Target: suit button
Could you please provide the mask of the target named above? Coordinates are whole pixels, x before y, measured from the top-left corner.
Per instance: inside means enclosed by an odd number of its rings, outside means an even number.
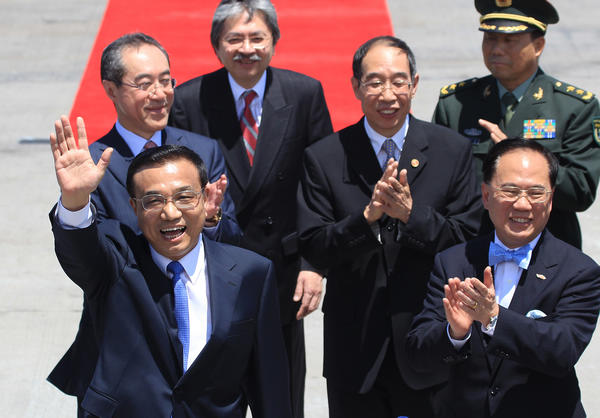
[[[446,363],[450,363],[454,360],[454,356],[450,355],[448,355],[444,357],[443,360]]]
[[[283,172],[278,172],[276,175],[277,180],[281,181],[284,180],[285,177]]]
[[[273,221],[272,216],[271,218],[270,216],[266,218],[265,223],[265,224],[271,226],[269,225],[273,225]]]
[[[491,388],[490,395],[492,396],[496,396],[500,390],[500,387],[497,386],[492,389]]]

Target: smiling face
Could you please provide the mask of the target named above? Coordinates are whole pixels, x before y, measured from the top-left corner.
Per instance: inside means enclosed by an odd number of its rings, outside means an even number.
[[[252,88],[258,81],[268,66],[274,53],[273,37],[261,12],[254,13],[253,18],[248,21],[248,13],[245,11],[239,15],[231,17],[226,20],[219,40],[218,47],[215,51],[218,58],[237,83],[247,89]]]
[[[158,253],[172,260],[179,260],[195,247],[198,242],[204,223],[206,215],[204,205],[204,199],[203,194],[197,207],[189,209],[179,210],[170,199],[161,211],[145,211],[140,201],[129,200],[137,216],[139,227],[150,244]],[[202,188],[197,167],[187,159],[180,158],[160,165],[152,166],[142,169],[133,176],[135,196],[138,200],[146,194],[161,194],[168,198],[181,191],[191,191],[200,192]]]
[[[543,36],[533,39],[532,34],[528,33],[505,34],[501,33],[485,32],[483,36],[482,49],[485,64],[495,78],[506,88],[511,91],[524,82],[536,72],[538,68],[538,59],[542,52],[545,44],[545,39]]]
[[[128,130],[148,140],[157,131],[164,129],[167,123],[169,113],[174,97],[174,93],[172,88],[150,88],[150,93],[125,84],[118,86],[112,81],[103,80],[103,86],[108,96],[114,103],[119,122]],[[126,47],[122,50],[121,57],[125,69],[125,73],[121,81],[125,83],[139,85],[145,82],[155,83],[155,87],[160,81],[170,77],[170,67],[166,57],[155,45],[143,44],[138,47]]]
[[[352,85],[356,98],[360,100],[363,112],[370,126],[378,133],[389,138],[401,129],[410,110],[412,99],[416,92],[419,76],[415,74],[412,80],[408,58],[405,52],[398,48],[379,43],[372,46],[363,58],[361,66],[362,70],[362,81],[352,77]],[[386,86],[380,94],[369,94],[364,84],[380,80]],[[395,94],[390,87],[395,80],[413,81],[411,86],[399,93]]]
[[[553,190],[550,183],[548,162],[542,154],[528,149],[519,149],[505,153],[499,158],[494,175],[489,185],[482,183],[482,195],[484,207],[489,211],[489,215],[494,225],[499,239],[509,248],[518,248],[532,241],[546,226],[552,207],[552,195],[546,202],[532,204],[522,195],[513,203],[502,200],[495,188],[510,186],[525,189],[533,187],[543,187],[547,190]]]

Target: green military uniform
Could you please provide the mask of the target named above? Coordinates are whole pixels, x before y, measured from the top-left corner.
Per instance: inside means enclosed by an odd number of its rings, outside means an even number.
[[[499,96],[498,81],[491,75],[481,78],[474,78],[443,87],[433,117],[433,122],[452,128],[472,140],[478,177],[482,178],[482,162],[492,144],[489,132],[477,123],[480,118],[496,124],[509,137],[523,137],[538,141],[551,151],[558,158],[559,168],[551,215],[547,226],[555,236],[581,249],[581,234],[576,212],[586,210],[594,201],[600,175],[600,107],[598,101],[591,92],[554,79],[538,69],[517,105],[510,105],[512,115],[506,127],[504,123],[504,109]],[[506,35],[533,32],[544,35],[548,25],[559,21],[558,13],[547,0],[475,0],[475,7],[481,15],[479,31]],[[485,216],[483,224],[484,229],[491,228],[491,223]]]
[[[522,99],[517,105],[508,126],[504,126],[497,83],[492,76],[467,80],[442,88],[433,118],[434,122],[451,128],[471,139],[478,173],[480,181],[482,162],[492,144],[488,131],[479,125],[478,119],[484,119],[497,124],[508,137],[521,136],[538,141],[554,153],[560,164],[551,215],[547,226],[555,236],[581,248],[581,232],[575,212],[586,210],[594,201],[600,175],[600,109],[598,101],[592,93],[552,78],[539,70]]]

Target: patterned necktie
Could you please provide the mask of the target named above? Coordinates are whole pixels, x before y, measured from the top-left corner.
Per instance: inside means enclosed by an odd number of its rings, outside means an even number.
[[[530,248],[528,244],[524,246],[514,250],[507,250],[502,247],[494,242],[491,242],[489,249],[489,264],[493,266],[501,262],[508,261],[513,261],[522,268],[525,269],[528,267],[528,260],[527,260]]]
[[[242,136],[250,164],[252,166],[258,135],[258,126],[252,114],[250,105],[254,98],[257,97],[257,93],[252,90],[248,90],[242,94],[245,103],[245,107],[240,122]]]
[[[178,336],[183,347],[183,368],[184,374],[187,369],[187,364],[189,349],[189,338],[190,336],[187,292],[183,278],[181,274],[184,270],[183,266],[178,261],[172,261],[167,266],[167,271],[173,274],[172,278],[174,289],[175,308],[174,311],[178,327]]]
[[[145,150],[153,148],[157,146],[152,140],[148,140],[144,145],[143,149]]]
[[[382,149],[385,151],[386,155],[386,159],[384,163],[382,168],[385,170],[385,168],[389,159],[396,159],[395,150],[396,150],[396,146],[393,140],[391,139],[386,139],[382,145]]]
[[[510,92],[506,92],[502,98],[502,102],[506,108],[504,118],[504,127],[508,126],[509,123],[513,116],[515,112],[515,108],[518,102],[517,98]]]

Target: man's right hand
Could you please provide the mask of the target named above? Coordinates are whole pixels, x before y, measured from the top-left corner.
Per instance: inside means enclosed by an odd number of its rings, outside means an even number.
[[[384,196],[388,187],[388,182],[390,177],[396,177],[398,173],[398,162],[390,159],[387,164],[381,179],[377,183],[374,188],[370,202],[365,208],[363,214],[368,223],[372,224],[378,220],[383,216],[385,203]]]
[[[77,117],[78,147],[68,118],[63,114],[59,120],[55,121],[55,133],[50,133],[50,143],[55,165],[56,177],[61,190],[61,201],[63,206],[70,211],[76,211],[82,209],[89,201],[89,196],[98,186],[108,166],[113,149],[108,147],[103,153],[97,165],[93,161],[89,152],[86,132],[83,118]]]

